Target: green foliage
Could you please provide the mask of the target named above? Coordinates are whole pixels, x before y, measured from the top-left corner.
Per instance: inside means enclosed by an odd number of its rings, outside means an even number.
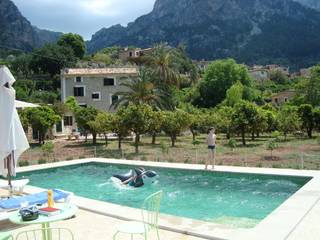
[[[30,65],[31,69],[36,73],[47,73],[53,76],[60,73],[61,69],[67,67],[71,67],[75,65],[76,61],[73,51],[71,48],[54,44],[47,44],[40,48],[34,50],[32,58]]]
[[[281,134],[279,131],[273,131],[271,135],[271,136],[276,142],[280,142],[280,138]]]
[[[300,102],[302,99],[302,103],[306,104],[310,104],[313,106],[319,106],[320,102],[320,65],[318,65],[311,68],[311,77],[301,79],[299,83],[298,83],[296,87],[298,94],[297,98],[300,98]]]
[[[95,62],[100,63],[104,63],[106,65],[110,65],[112,63],[109,55],[108,54],[100,53],[99,52],[97,53],[92,57],[92,61]]]
[[[47,160],[43,159],[39,159],[38,162],[38,164],[46,164],[47,162]]]
[[[280,70],[275,70],[270,72],[270,80],[275,83],[277,84],[281,84],[283,85],[288,83],[289,81],[288,77]]]
[[[205,72],[204,77],[200,82],[199,87],[201,102],[200,100],[200,105],[204,107],[213,107],[219,104],[225,99],[227,90],[234,84],[239,81],[244,87],[252,88],[252,81],[245,66],[237,64],[232,58],[227,60],[219,60],[215,61],[209,65]],[[248,93],[245,95],[249,95]]]
[[[162,141],[160,143],[160,147],[163,154],[168,154],[169,152],[169,145]]]
[[[273,140],[268,141],[266,147],[266,149],[270,151],[271,155],[271,160],[273,157],[273,151],[279,147],[277,141],[275,139],[271,139]]]
[[[58,39],[57,44],[64,47],[68,47],[72,49],[74,54],[77,58],[81,59],[83,58],[86,51],[86,46],[82,36],[81,36],[77,34],[67,33],[68,34],[64,34]]]
[[[130,130],[129,126],[126,125],[125,120],[125,108],[123,107],[118,109],[115,115],[113,115],[111,121],[112,131],[117,134],[118,138],[118,147],[120,150],[122,146],[121,145],[123,138],[129,135],[130,131]]]
[[[125,106],[131,103],[134,104],[148,104],[158,109],[165,109],[170,108],[168,98],[168,94],[162,89],[156,86],[152,81],[152,77],[151,73],[145,69],[141,69],[138,78],[134,78],[120,84],[128,90],[124,91],[117,92],[114,94],[122,97],[112,105],[116,108],[119,106],[123,105]]]
[[[42,145],[41,148],[41,149],[46,157],[47,157],[48,161],[50,158],[50,153],[51,155],[54,151],[54,145],[52,141],[48,141]]]
[[[27,115],[28,121],[31,125],[34,131],[38,132],[39,134],[39,143],[44,143],[45,137],[45,136],[50,128],[51,129],[54,125],[56,123],[62,119],[49,107],[45,106],[40,106],[42,107],[35,108],[31,108],[24,110],[26,115]]]
[[[239,102],[243,99],[243,96],[244,88],[240,81],[238,81],[230,87],[231,88],[227,90],[226,97],[226,104],[229,106],[233,106]]]
[[[164,119],[164,116],[162,111],[153,111],[150,120],[149,124],[149,128],[148,132],[152,135],[152,144],[155,144],[156,142],[156,135],[161,132],[162,127]]]
[[[27,161],[19,161],[18,163],[19,167],[29,166],[31,164]]]
[[[149,105],[143,104],[139,105],[129,104],[128,106],[122,109],[123,124],[133,132],[135,133],[136,137],[135,136],[135,141],[136,153],[138,153],[138,149],[140,140],[140,135],[146,133],[150,130],[150,123],[153,117],[153,113],[152,109]]]
[[[234,108],[226,106],[221,106],[221,107],[217,109],[214,113],[215,122],[216,124],[216,128],[221,132],[226,134],[228,139],[229,137],[230,139],[230,135],[233,130],[233,122],[232,120],[234,112]]]
[[[286,138],[288,133],[291,133],[299,129],[300,121],[297,110],[297,108],[293,106],[286,105],[281,108],[276,117],[278,129],[280,131],[284,134],[286,140]]]
[[[314,128],[315,124],[315,116],[313,107],[309,104],[302,104],[304,105],[300,105],[298,109],[298,112],[301,122],[302,129],[306,129],[307,133],[309,138],[312,138],[312,132]]]
[[[65,104],[69,110],[70,110],[74,113],[76,113],[80,108],[80,106],[78,104],[76,99],[74,98],[76,97],[71,96],[67,98],[65,102]]]
[[[183,131],[187,129],[190,125],[191,124],[189,114],[181,110],[175,110],[177,111],[170,112],[168,111],[164,112],[164,122],[162,128],[165,133],[171,138],[172,146],[173,148],[175,145],[175,143],[178,135]]]
[[[234,150],[237,146],[237,142],[236,139],[232,138],[230,139],[229,140],[227,144],[229,148],[230,147],[232,150],[233,152]]]
[[[86,136],[89,132],[93,135],[93,144],[96,144],[96,141],[97,129],[92,125],[90,123],[95,120],[95,119],[98,114],[98,110],[92,107],[89,107],[85,108],[81,107],[75,112],[75,116],[78,127]]]
[[[246,145],[245,134],[250,130],[252,130],[252,127],[257,125],[258,123],[257,118],[258,120],[258,114],[259,114],[257,106],[255,104],[245,101],[241,101],[241,102],[235,105],[234,110],[232,117],[232,124],[235,129],[235,130],[240,132],[242,137],[242,141],[243,145]]]

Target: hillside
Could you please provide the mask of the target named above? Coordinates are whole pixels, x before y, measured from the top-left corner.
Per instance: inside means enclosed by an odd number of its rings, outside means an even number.
[[[19,9],[15,6],[13,2],[9,0],[0,0],[0,44],[6,46],[14,48],[22,49],[28,51],[32,50],[35,47],[43,46],[42,45],[47,42],[53,42],[57,40],[61,33],[53,32],[39,29],[31,25],[31,23],[20,13]]]
[[[301,66],[316,62],[320,57],[320,12],[302,5],[292,0],[172,0],[157,0],[151,13],[141,17],[124,27],[118,25],[102,29],[93,35],[92,39],[87,43],[90,53],[108,46],[117,45],[123,46],[134,45],[141,47],[148,47],[160,42],[167,42],[174,47],[180,43],[184,43],[190,56],[195,59],[211,59],[233,57],[240,61],[248,63],[265,63],[276,62],[284,64],[297,65]]]

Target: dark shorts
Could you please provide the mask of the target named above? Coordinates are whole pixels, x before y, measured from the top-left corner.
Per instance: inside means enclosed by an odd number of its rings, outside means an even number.
[[[211,146],[208,146],[209,151],[210,150],[214,150],[215,149],[215,145]]]

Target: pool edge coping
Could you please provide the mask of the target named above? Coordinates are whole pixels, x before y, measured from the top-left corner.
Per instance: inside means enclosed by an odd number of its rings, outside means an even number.
[[[247,229],[239,228],[230,229],[223,228],[223,225],[216,224],[197,220],[174,216],[161,214],[161,220],[165,215],[166,221],[160,220],[160,225],[162,229],[168,230],[213,240],[232,239],[256,239],[257,235],[261,239],[287,239],[294,230],[303,222],[304,218],[313,208],[320,198],[320,171],[308,170],[257,168],[240,167],[216,166],[214,171],[221,172],[271,175],[303,177],[309,177],[313,178],[272,212],[255,227]],[[17,169],[17,172],[23,172],[60,167],[94,162],[101,163],[129,165],[142,165],[150,167],[160,167],[177,169],[204,170],[204,165],[173,163],[155,162],[128,160],[97,158],[83,159],[23,167]],[[137,219],[137,213],[133,213],[136,209],[82,197],[75,197],[78,206],[82,209],[112,217],[129,220]],[[120,212],[124,209],[135,215],[135,218],[124,217],[118,214],[110,214],[110,207],[115,207],[115,212]],[[101,211],[93,207],[87,208],[88,203],[87,200],[92,200],[106,206],[106,211]],[[198,227],[192,227],[193,224],[198,225]],[[174,227],[171,226],[174,222]],[[303,206],[301,207],[301,201]]]

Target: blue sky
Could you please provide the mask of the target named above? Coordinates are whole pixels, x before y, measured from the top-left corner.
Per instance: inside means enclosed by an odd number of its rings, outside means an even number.
[[[31,23],[39,28],[63,32],[71,32],[80,34],[86,39],[90,39],[91,35],[103,27],[107,27],[119,23],[123,25],[133,21],[138,17],[151,11],[155,0],[12,0],[17,6],[22,13]]]

